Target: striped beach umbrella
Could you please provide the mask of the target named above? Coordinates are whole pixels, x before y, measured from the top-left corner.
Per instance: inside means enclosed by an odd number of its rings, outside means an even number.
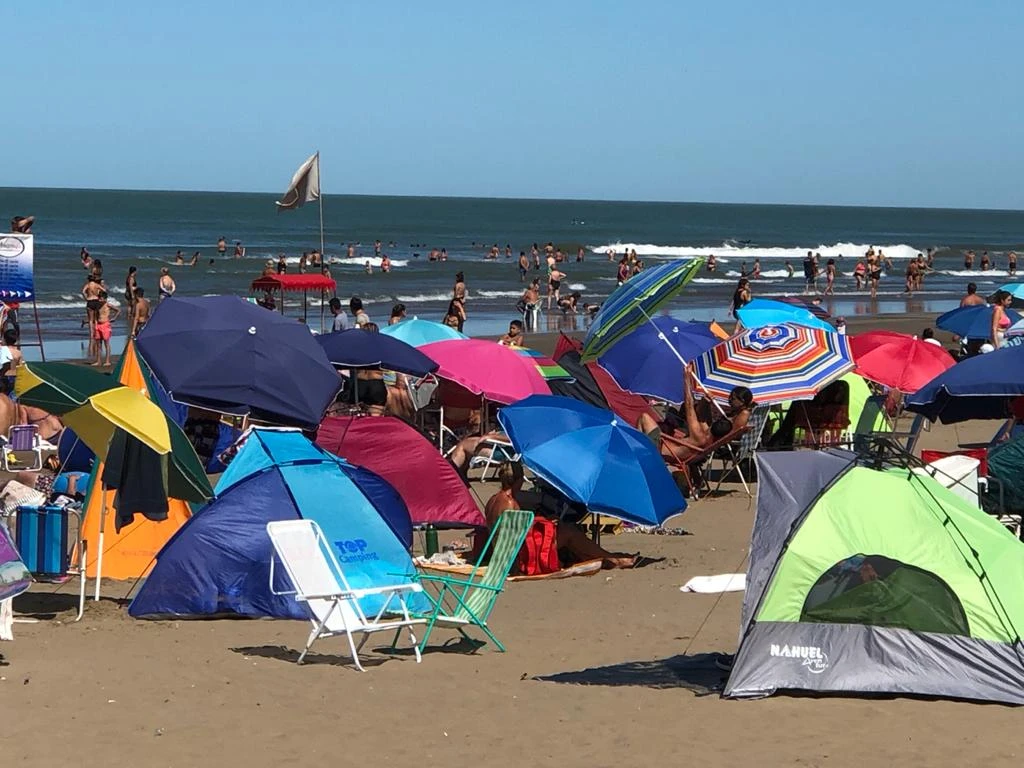
[[[744,386],[752,390],[756,403],[766,404],[811,398],[822,388],[853,369],[854,365],[847,337],[838,333],[792,324],[783,324],[747,330],[709,350],[696,360],[696,375],[705,390],[715,398],[725,401],[733,387]]]
[[[550,357],[536,350],[526,347],[512,345],[509,347],[522,356],[527,357],[532,359],[542,377],[547,381],[572,381],[574,377],[569,372]]]
[[[601,356],[617,342],[641,324],[649,320],[657,310],[679,292],[699,271],[704,263],[703,259],[670,261],[646,270],[631,278],[620,286],[608,297],[595,317],[586,337],[581,357],[583,362],[590,362]]]

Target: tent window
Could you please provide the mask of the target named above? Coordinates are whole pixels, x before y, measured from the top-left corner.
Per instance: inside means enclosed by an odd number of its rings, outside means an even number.
[[[816,623],[838,623],[900,628],[923,632],[970,635],[966,614],[958,598],[944,581],[932,573],[883,556],[857,554],[834,565],[819,578],[808,594],[801,613],[801,621]]]

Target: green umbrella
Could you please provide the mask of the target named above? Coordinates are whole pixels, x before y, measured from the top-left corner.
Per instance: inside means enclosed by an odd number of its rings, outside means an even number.
[[[649,269],[631,278],[616,289],[605,302],[596,316],[585,339],[581,358],[584,363],[596,360],[621,339],[643,323],[651,319],[658,309],[674,297],[699,272],[705,261],[699,258],[691,260],[674,260]]]
[[[112,390],[125,388],[118,379],[130,377],[131,372],[124,367],[134,356],[131,349],[126,349],[114,375],[104,374],[84,366],[66,363],[23,363],[19,368],[16,381],[16,390],[19,403],[42,409],[59,417],[79,410],[94,397]],[[167,491],[173,497],[192,502],[203,502],[213,496],[213,490],[192,445],[175,422],[164,415],[171,445]],[[146,391],[153,391],[150,382],[145,380],[145,371],[141,370]],[[135,376],[131,384],[136,384],[139,378]],[[133,386],[137,391],[143,387]]]

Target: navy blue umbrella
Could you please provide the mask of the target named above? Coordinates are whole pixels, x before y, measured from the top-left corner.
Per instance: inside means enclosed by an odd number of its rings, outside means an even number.
[[[1010,414],[1008,408],[1010,399],[1024,394],[1024,346],[1001,348],[991,353],[975,356],[953,366],[907,398],[907,409],[924,415],[933,421],[937,419],[944,423],[954,423],[975,419],[1007,419]]]
[[[683,401],[683,366],[718,344],[721,340],[702,324],[685,322],[671,317],[659,317],[637,327],[600,357],[597,362],[627,391],[676,403]]]
[[[228,414],[247,414],[260,421],[315,429],[340,388],[341,380],[307,326],[233,296],[166,299],[159,304],[137,340],[139,352],[171,398],[180,403]]]
[[[351,329],[317,336],[317,340],[332,364],[347,368],[380,368],[420,377],[436,371],[439,367],[437,363],[416,348],[397,338],[379,333],[370,332],[359,329]]]
[[[990,338],[992,333],[992,321],[993,307],[988,305],[974,305],[976,306],[961,307],[945,313],[937,318],[936,326],[944,330],[966,339],[975,340],[986,340]],[[1013,324],[1024,318],[1020,313],[1008,308],[1006,315]]]

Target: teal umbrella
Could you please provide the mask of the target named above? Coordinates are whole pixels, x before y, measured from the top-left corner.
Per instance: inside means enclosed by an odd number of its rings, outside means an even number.
[[[590,362],[603,355],[618,341],[642,324],[651,319],[658,309],[678,293],[702,268],[704,260],[699,258],[690,260],[675,260],[644,271],[628,280],[613,292],[597,314],[585,339],[581,357],[583,362]]]
[[[392,325],[381,328],[380,333],[400,340],[414,347],[419,347],[433,342],[455,339],[464,339],[469,338],[458,331],[440,323],[413,317]]]

